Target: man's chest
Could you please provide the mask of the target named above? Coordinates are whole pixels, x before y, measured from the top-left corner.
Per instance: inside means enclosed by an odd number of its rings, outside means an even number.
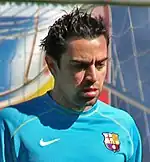
[[[78,162],[76,161],[85,162],[91,161],[96,162],[112,162],[112,160],[116,162],[125,162],[127,154],[127,149],[130,145],[129,142],[129,138],[126,132],[118,127],[114,125],[109,126],[109,125],[94,124],[90,125],[84,125],[74,125],[68,129],[63,130],[59,130],[53,129],[47,126],[47,127],[40,125],[33,127],[27,132],[25,128],[23,133],[21,133],[21,139],[25,146],[25,150],[28,154],[29,162]],[[24,134],[26,131],[26,135]]]

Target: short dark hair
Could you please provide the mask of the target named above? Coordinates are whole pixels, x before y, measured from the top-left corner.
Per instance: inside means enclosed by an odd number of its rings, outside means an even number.
[[[72,10],[72,12],[64,15],[56,21],[55,22],[52,26],[50,26],[48,34],[41,42],[41,45],[40,45],[47,55],[49,55],[56,60],[58,64],[60,63],[60,59],[62,54],[66,51],[67,47],[67,40],[74,37],[79,38],[91,39],[101,36],[99,35],[104,35],[106,39],[107,43],[107,47],[109,44],[109,33],[108,33],[106,25],[102,17],[94,18],[93,19],[92,15],[82,11],[80,9],[76,8],[77,9]]]

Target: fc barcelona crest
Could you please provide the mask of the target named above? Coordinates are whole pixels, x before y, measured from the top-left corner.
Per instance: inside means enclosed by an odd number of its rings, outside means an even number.
[[[115,133],[102,133],[102,134],[104,137],[104,141],[103,141],[107,149],[108,149],[114,152],[118,152],[120,150],[120,146],[119,135]]]

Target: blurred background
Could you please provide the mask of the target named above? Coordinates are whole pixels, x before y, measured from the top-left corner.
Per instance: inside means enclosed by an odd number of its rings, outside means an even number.
[[[150,91],[150,77],[149,73],[150,69],[150,35],[149,37],[150,29],[150,8],[146,7],[110,6],[81,5],[80,6],[83,10],[87,10],[95,16],[100,15],[104,17],[108,27],[111,41],[109,49],[109,54],[111,60],[108,66],[108,71],[105,84],[104,89],[100,97],[102,101],[129,112],[135,120],[140,130],[143,146],[143,162],[148,162],[150,157],[150,101],[149,97]],[[33,98],[43,94],[48,90],[53,88],[54,80],[51,74],[48,70],[44,60],[44,53],[39,47],[41,39],[45,37],[48,31],[48,27],[54,23],[54,21],[66,12],[69,12],[76,6],[72,5],[61,5],[24,3],[18,5],[14,3],[6,3],[0,5],[0,108],[19,103]]]

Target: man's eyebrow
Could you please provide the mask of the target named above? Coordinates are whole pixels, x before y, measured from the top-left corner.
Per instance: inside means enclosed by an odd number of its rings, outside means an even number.
[[[74,59],[69,61],[72,63],[87,63],[88,65],[89,61],[83,60],[78,60]]]
[[[86,63],[84,64],[88,63],[87,64],[91,63],[91,62],[84,60],[73,59],[69,61],[72,63]],[[96,63],[101,63],[109,59],[109,57],[106,57],[100,60],[97,60]]]
[[[108,60],[109,59],[111,58],[108,57],[106,57],[100,60],[97,60],[96,63],[101,63]]]

